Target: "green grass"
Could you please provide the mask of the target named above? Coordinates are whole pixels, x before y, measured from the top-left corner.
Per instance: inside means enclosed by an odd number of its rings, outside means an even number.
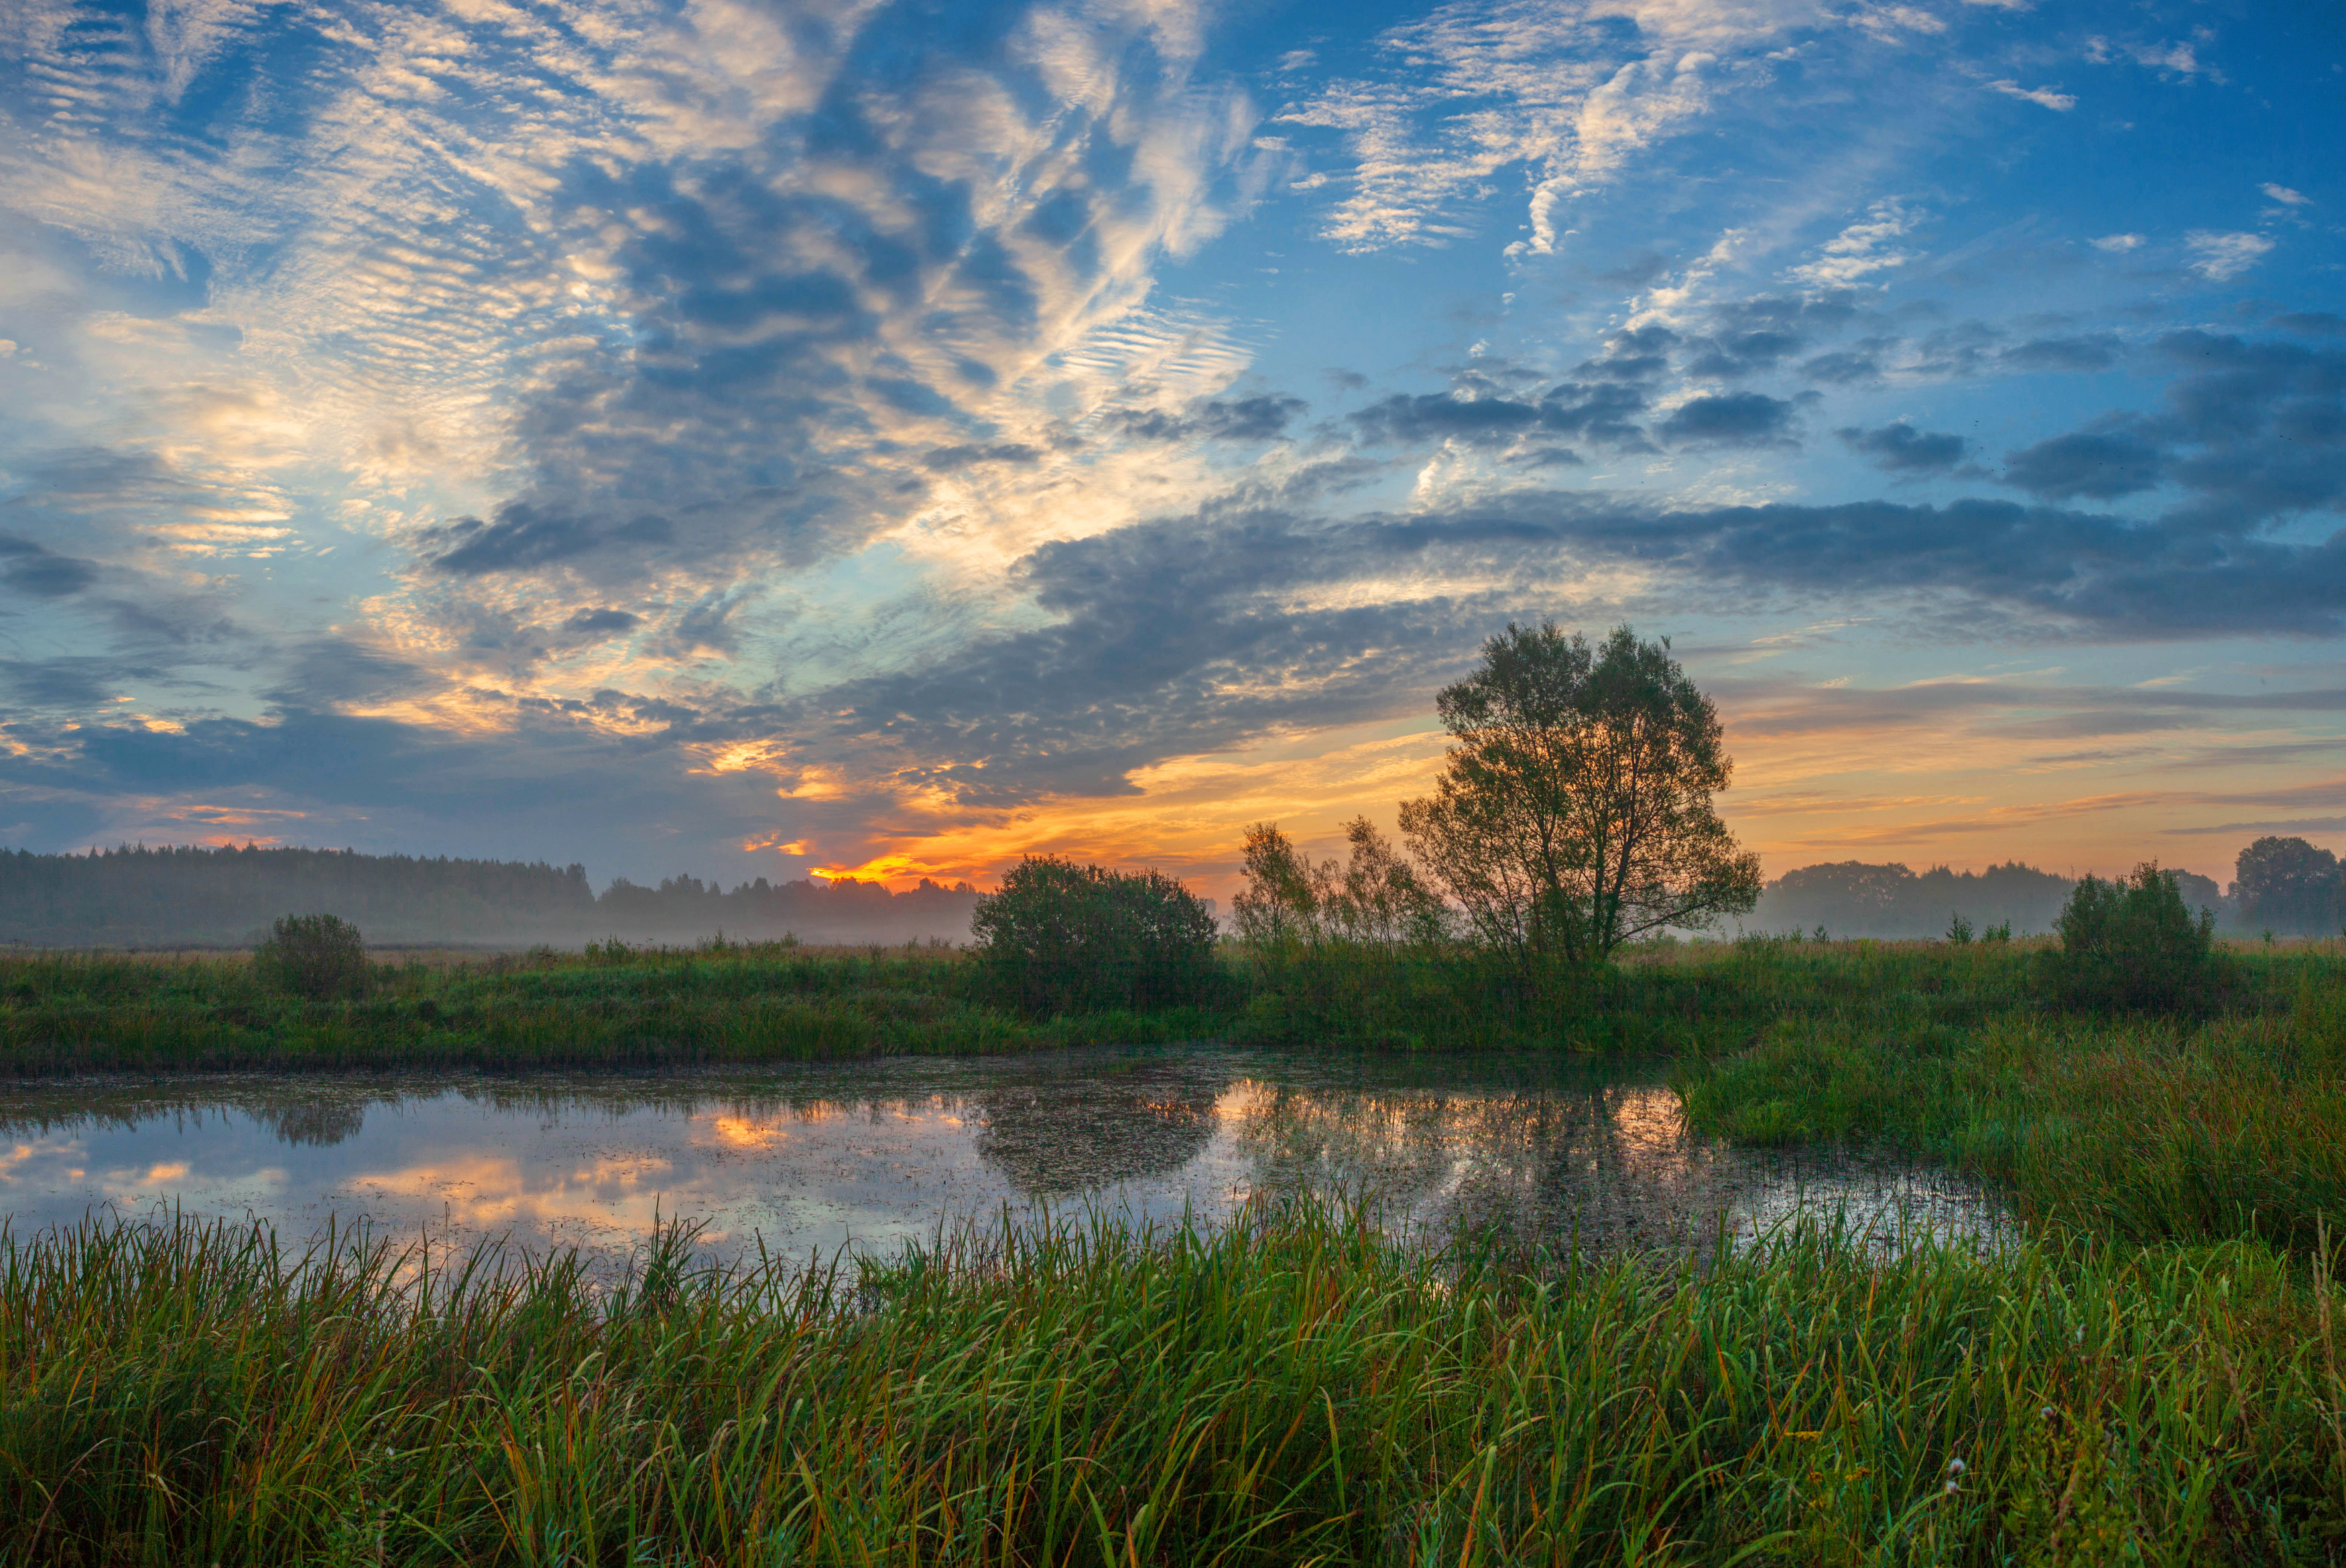
[[[808,1274],[766,1265],[698,1271],[685,1232],[665,1234],[623,1288],[599,1288],[576,1256],[474,1258],[437,1269],[348,1238],[290,1255],[261,1231],[103,1225],[0,1240],[0,1563],[2312,1563],[2346,1560],[2346,1401],[2333,1273],[2346,1207],[2346,962],[2326,948],[2237,953],[2222,1013],[2202,1022],[2071,1015],[2036,1003],[2017,947],[1856,943],[1650,949],[1610,974],[1526,986],[1462,959],[1337,952],[1229,963],[1226,1001],[1188,1013],[1026,1020],[984,1006],[954,953],[766,950],[403,962],[362,1003],[304,1003],[266,991],[240,962],[86,956],[0,961],[0,1057],[19,1071],[60,1067],[718,1060],[1205,1036],[1302,1043],[1676,1050],[1675,1081],[1698,1125],[1746,1142],[1880,1141],[1972,1169],[2011,1197],[2030,1239],[1989,1255],[1921,1245],[1894,1257],[1810,1231],[1742,1256],[1572,1257],[1489,1237],[1427,1256],[1325,1208],[1257,1207],[1229,1229],[1141,1232],[1089,1217],[1043,1234],[971,1231],[891,1259]]]
[[[1768,1255],[1655,1264],[1539,1259],[1484,1241],[1427,1259],[1326,1210],[1259,1208],[1228,1230],[1138,1232],[1096,1219],[1037,1235],[971,1235],[882,1264],[823,1274],[692,1272],[673,1233],[623,1289],[597,1292],[569,1257],[500,1270],[490,1257],[418,1278],[383,1250],[331,1244],[297,1258],[254,1232],[94,1226],[0,1246],[0,1554],[12,1563],[1007,1563],[1067,1564],[1640,1563],[2085,1563],[2324,1562],[2346,1541],[2334,1297],[2251,1242],[2144,1251],[2031,1245],[1993,1258],[1922,1247],[1888,1261],[1815,1235],[1783,1237]]]
[[[0,955],[0,1073],[460,1066],[502,1069],[802,1060],[852,1055],[1001,1053],[1100,1043],[1162,1043],[1210,1038],[1253,1044],[1416,1051],[1546,1049],[1592,1054],[1727,1056],[1784,1027],[1858,1027],[1912,1038],[2048,1016],[2035,1000],[2028,943],[1753,942],[1645,949],[1606,970],[1525,977],[1473,951],[1386,950],[1342,944],[1269,955],[1226,948],[1211,1003],[1147,1013],[1107,1012],[1033,1018],[994,1004],[969,953],[936,947],[812,950],[784,943],[418,958],[379,963],[364,1000],[311,1001],[271,988],[245,957],[76,953]],[[2333,991],[2335,959],[2304,948],[2238,955],[2226,1003],[2231,1017],[2286,1013],[2308,976]],[[2346,1011],[2328,1027],[2346,1056]]]

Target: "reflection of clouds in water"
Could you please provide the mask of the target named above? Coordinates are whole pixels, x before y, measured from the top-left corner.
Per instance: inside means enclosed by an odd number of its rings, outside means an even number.
[[[1846,1201],[1870,1213],[1898,1198],[1924,1203],[1956,1229],[1983,1212],[1972,1189],[1951,1179],[1817,1156],[1795,1160],[1721,1148],[1688,1135],[1675,1096],[1662,1085],[1547,1064],[1353,1059],[1194,1051],[1076,1053],[1005,1061],[862,1063],[744,1071],[509,1079],[205,1080],[36,1085],[0,1094],[0,1125],[25,1140],[0,1158],[0,1207],[23,1226],[71,1221],[98,1202],[139,1214],[176,1201],[191,1214],[268,1217],[298,1236],[339,1215],[412,1237],[421,1227],[444,1243],[492,1235],[620,1257],[659,1219],[706,1220],[703,1247],[719,1255],[758,1246],[801,1257],[850,1245],[884,1249],[960,1220],[1081,1198],[1142,1218],[1222,1217],[1250,1194],[1307,1191],[1374,1196],[1391,1224],[1437,1234],[1465,1224],[1579,1236],[1589,1244],[1672,1245],[1724,1220],[1744,1236],[1801,1207]]]
[[[85,1173],[79,1163],[83,1156],[83,1143],[77,1138],[45,1138],[33,1141],[19,1141],[0,1154],[0,1185],[13,1185],[41,1174],[45,1170],[61,1170],[71,1179],[80,1180]]]

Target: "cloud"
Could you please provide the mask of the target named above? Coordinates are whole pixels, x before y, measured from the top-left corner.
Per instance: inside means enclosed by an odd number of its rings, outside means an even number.
[[[1874,352],[1863,351],[1843,351],[1821,354],[1804,361],[1800,368],[1802,375],[1811,381],[1840,385],[1849,385],[1879,379],[1882,373],[1880,361]]]
[[[865,769],[897,768],[974,807],[1003,807],[1057,793],[1127,793],[1131,772],[1166,758],[1233,749],[1274,732],[1373,721],[1418,711],[1496,618],[1555,611],[1589,575],[1635,565],[1645,615],[1741,602],[1752,595],[1869,596],[1943,606],[1991,606],[2036,620],[2130,639],[2288,632],[2337,636],[2346,623],[2346,539],[2309,546],[2238,541],[2214,552],[2155,527],[2078,511],[1970,499],[1940,507],[1886,503],[1672,509],[1585,493],[1527,490],[1482,503],[1338,519],[1264,508],[1182,515],[1045,546],[1020,564],[1023,578],[1055,624],[982,639],[944,660],[827,689],[819,706],[836,716],[828,745]],[[2179,692],[2129,692],[2124,700],[2161,709],[2226,710],[2242,699]],[[1911,717],[1933,693],[1901,691],[1885,698]],[[1572,613],[1609,618],[1621,611],[1602,603]],[[1948,687],[1948,701],[1983,700],[1966,687]]]
[[[1658,428],[1658,434],[1667,443],[1678,445],[1705,444],[1744,446],[1772,445],[1784,442],[1793,428],[1795,410],[1793,403],[1752,392],[1693,398],[1678,407]]]
[[[2266,182],[2259,187],[2262,192],[2272,200],[2292,207],[2310,205],[2310,199],[2295,190],[2272,182]]]
[[[2154,444],[2125,433],[2082,433],[2055,437],[2008,454],[2005,482],[2047,500],[2087,497],[2106,501],[2154,487],[2161,482],[2161,453]]]
[[[1895,242],[1908,236],[1926,217],[1892,198],[1872,203],[1864,218],[1848,225],[1810,261],[1790,270],[1785,275],[1795,281],[1820,288],[1848,287],[1876,272],[1902,266],[1913,259],[1912,253],[1896,248]]]
[[[2278,330],[2305,335],[2346,335],[2346,317],[2330,311],[2300,311],[2285,313],[2272,317],[2269,324]]]
[[[1650,449],[1641,430],[1630,422],[1647,410],[1644,394],[1617,382],[1562,382],[1534,402],[1475,388],[1474,393],[1393,394],[1349,416],[1363,443],[1412,445],[1451,440],[1472,445],[1497,445],[1529,437],[1576,435],[1631,449]]]
[[[2070,337],[2037,339],[2003,351],[1997,358],[2004,363],[2017,370],[2034,372],[2089,372],[2110,369],[2125,351],[2123,342],[2114,334],[2106,332]]]
[[[1030,466],[1040,461],[1043,454],[1038,447],[1021,443],[1005,443],[989,444],[963,444],[932,449],[922,458],[922,466],[933,472],[954,473],[981,464],[994,463]]]
[[[1342,150],[1341,197],[1325,215],[1321,233],[1345,251],[1449,245],[1478,230],[1495,178],[1513,167],[1530,170],[1530,192],[1521,213],[1528,235],[1508,246],[1511,255],[1552,255],[1566,227],[1559,216],[1572,200],[1606,188],[1645,150],[1688,127],[1713,108],[1718,94],[1765,79],[1734,67],[1758,64],[1786,32],[1821,19],[1810,4],[1693,5],[1642,0],[1558,5],[1541,0],[1456,0],[1379,36],[1376,65],[1365,75],[1331,79],[1279,112],[1283,124],[1331,133]]]
[[[2146,242],[2143,236],[2134,233],[2118,233],[2096,239],[2090,241],[2096,248],[2110,253],[2124,254],[2137,249]]]
[[[0,581],[17,593],[39,599],[57,599],[80,593],[98,580],[98,567],[95,562],[57,554],[35,542],[0,535]]]
[[[1851,450],[1867,457],[1886,472],[1904,475],[1951,472],[1967,454],[1967,443],[1953,433],[1920,432],[1902,421],[1871,431],[1848,426],[1835,433]]]
[[[631,630],[641,623],[641,617],[630,612],[614,608],[590,608],[578,609],[561,622],[560,630],[576,636],[612,636]]]
[[[2034,103],[2051,110],[2065,112],[2074,109],[2077,101],[2075,96],[2049,88],[2025,88],[2014,80],[1995,80],[1987,84],[1991,90],[2013,97]]]
[[[2275,247],[2272,239],[2251,233],[2192,229],[2185,237],[2186,247],[2195,255],[2189,268],[2210,281],[2224,282],[2244,272]]]
[[[1116,410],[1102,416],[1102,424],[1141,439],[1168,442],[1196,440],[1264,443],[1283,439],[1288,424],[1309,407],[1301,399],[1281,394],[1260,394],[1245,398],[1200,400],[1178,416],[1160,410]]]

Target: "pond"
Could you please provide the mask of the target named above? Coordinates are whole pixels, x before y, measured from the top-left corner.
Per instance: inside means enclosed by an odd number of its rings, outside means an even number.
[[[1726,1147],[1688,1132],[1660,1064],[1563,1064],[1519,1058],[1358,1058],[1193,1049],[957,1060],[901,1060],[631,1074],[234,1076],[51,1081],[0,1090],[0,1209],[17,1236],[92,1213],[265,1220],[296,1242],[335,1222],[454,1247],[493,1237],[534,1248],[574,1245],[605,1266],[625,1258],[659,1220],[698,1220],[705,1253],[827,1257],[842,1247],[886,1251],[953,1225],[1107,1209],[1140,1220],[1223,1219],[1250,1195],[1307,1190],[1372,1197],[1388,1227],[1424,1237],[1492,1222],[1599,1247],[1687,1246],[1719,1233],[1745,1241],[1801,1211],[1840,1216],[1893,1244],[1917,1229],[1992,1241],[2006,1226],[1999,1207],[1952,1174],[1843,1153],[1788,1156]]]

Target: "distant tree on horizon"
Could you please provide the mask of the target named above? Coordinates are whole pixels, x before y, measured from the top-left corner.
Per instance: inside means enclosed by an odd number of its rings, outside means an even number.
[[[2263,929],[2293,934],[2333,934],[2346,923],[2346,883],[2336,854],[2302,838],[2268,835],[2257,839],[2241,850],[2237,860],[2233,895],[2239,922],[2249,930]]]

